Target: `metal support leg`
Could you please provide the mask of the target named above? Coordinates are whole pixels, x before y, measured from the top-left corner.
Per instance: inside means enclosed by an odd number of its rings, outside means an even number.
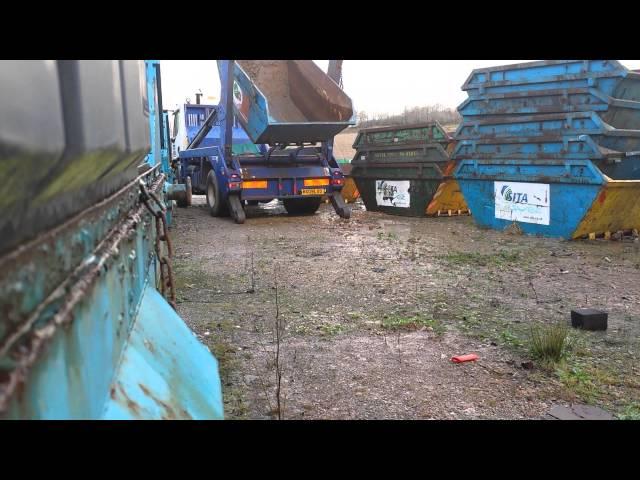
[[[342,218],[349,219],[351,214],[351,207],[346,204],[340,192],[336,192],[329,197],[332,204],[337,214]]]
[[[229,209],[232,217],[237,224],[244,224],[246,217],[244,209],[240,200],[239,195],[233,194],[228,196]]]

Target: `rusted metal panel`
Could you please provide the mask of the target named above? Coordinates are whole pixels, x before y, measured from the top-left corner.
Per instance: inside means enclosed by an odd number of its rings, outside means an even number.
[[[352,175],[367,209],[400,215],[424,216],[428,215],[439,216],[441,212],[467,214],[468,210],[464,200],[451,176],[454,165],[450,158],[452,140],[438,122],[427,122],[413,125],[402,125],[364,129],[359,132],[354,142],[357,153],[352,162],[353,169]]]
[[[57,278],[48,258],[32,255],[47,241],[24,250],[22,260],[14,264],[9,285],[22,288],[20,298],[11,295],[11,290],[1,290],[3,309],[11,308],[17,322],[4,330],[0,346],[0,414],[5,418],[51,419],[150,418],[222,418],[222,408],[216,359],[199,342],[156,289],[158,266],[155,248],[157,234],[152,225],[153,217],[136,193],[123,189],[121,202],[112,201],[91,212],[97,223],[108,224],[112,216],[117,222],[103,234],[100,227],[79,229],[79,220],[52,234],[52,240],[62,246],[75,233],[85,237],[87,245],[97,245],[76,265],[66,258],[68,269],[57,273],[65,279],[55,287],[47,286],[47,274]],[[131,377],[146,387],[147,397],[154,396],[171,407],[164,410],[138,409],[131,403],[129,416],[113,409],[112,402],[122,400],[112,392],[128,390]],[[151,196],[162,190],[165,178],[153,169],[147,173],[150,177],[148,192]],[[141,348],[154,349],[161,354],[152,358],[140,357]],[[171,398],[159,386],[157,378],[163,378],[171,388]],[[25,283],[27,272],[35,272],[31,283]],[[138,181],[130,187],[138,193]],[[124,209],[122,216],[117,216],[118,209]]]
[[[49,228],[53,227],[116,191],[136,176],[136,168],[149,150],[149,137],[134,127],[147,119],[143,116],[141,87],[144,81],[135,61],[120,62],[116,60],[66,61],[30,61],[4,65],[0,70],[0,117],[12,120],[0,122],[0,176],[3,180],[0,190],[0,254],[6,252]],[[139,95],[124,102],[123,91]],[[34,87],[25,90],[25,84]]]
[[[64,245],[72,235],[84,236],[87,245],[96,244],[79,261],[63,256],[68,268],[57,271],[46,257],[31,257],[34,261],[20,261],[14,265],[12,278],[24,278],[25,272],[35,272],[32,284],[21,282],[22,301],[18,304],[10,297],[2,296],[2,304],[23,315],[16,315],[18,321],[5,331],[0,349],[3,373],[0,388],[0,412],[6,412],[10,418],[99,418],[117,361],[126,343],[128,332],[136,317],[143,288],[149,281],[155,285],[154,237],[146,207],[140,204],[136,194],[138,186],[133,184],[133,197],[128,189],[122,192],[123,202],[109,203],[91,212],[97,223],[109,224],[109,218],[128,203],[121,218],[109,229],[103,232],[100,227],[90,231],[88,223],[82,230],[73,222],[65,229],[49,233],[58,245]],[[164,177],[160,174],[150,184],[151,189],[161,189]],[[63,276],[59,285],[50,285],[46,282],[57,274]],[[39,245],[32,245],[24,254],[39,250]]]
[[[137,109],[143,105],[134,97],[142,85],[130,85],[125,105],[111,104],[101,120],[87,118],[87,111],[105,113],[93,104],[105,98],[86,96],[110,79],[95,79],[98,73],[117,73],[122,62],[85,63],[67,62],[60,66],[61,91],[73,93],[86,72],[89,84],[78,98],[67,96],[64,104],[65,147],[98,149],[102,142],[111,140],[131,154],[125,164],[105,166],[101,155],[92,159],[100,168],[87,175],[71,166],[73,173],[68,182],[53,174],[42,187],[47,191],[61,182],[77,194],[89,194],[79,203],[29,230],[21,230],[22,238],[37,231],[39,235],[0,256],[0,417],[24,419],[105,419],[114,386],[118,380],[121,386],[132,375],[124,366],[139,348],[137,336],[142,330],[145,340],[152,339],[157,347],[171,350],[175,344],[184,349],[162,354],[155,362],[147,361],[145,370],[137,363],[136,378],[151,395],[172,406],[165,413],[150,411],[136,418],[222,418],[222,409],[216,360],[197,340],[157,290],[157,285],[171,300],[173,284],[171,280],[171,245],[167,227],[170,221],[170,209],[165,206],[165,190],[171,175],[167,163],[168,141],[160,141],[162,126],[157,61],[147,61],[147,79],[150,119]],[[169,400],[149,378],[165,377],[173,389]],[[154,142],[146,160],[133,166],[133,176],[128,161],[135,162],[148,146],[148,131],[153,131]],[[52,172],[61,165],[43,157],[39,168]],[[109,178],[127,170],[116,192]],[[46,136],[33,140],[39,148],[50,143]],[[11,157],[1,156],[0,167],[11,165]],[[0,143],[7,139],[4,130],[0,134]],[[114,87],[114,95],[120,95],[120,89]],[[163,333],[168,327],[171,340]],[[208,389],[201,394],[199,385]]]
[[[613,60],[548,60],[550,61],[530,62],[477,69],[472,72],[462,87],[470,97],[486,94],[497,94],[522,91],[524,86],[530,91],[583,88],[595,87],[608,95],[618,98],[627,98],[633,100],[640,100],[635,98],[635,94],[629,92],[630,97],[623,97],[615,94],[620,82],[629,78],[636,80],[640,78],[636,73],[631,72],[617,61]]]
[[[167,304],[157,290],[148,287],[144,293],[138,314],[110,389],[103,419],[223,419],[221,388],[216,360],[205,346],[201,344],[176,313]]]

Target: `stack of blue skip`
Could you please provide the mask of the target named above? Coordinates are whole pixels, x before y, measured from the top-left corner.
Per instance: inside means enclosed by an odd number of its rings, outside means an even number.
[[[581,238],[630,231],[640,228],[640,74],[630,71],[615,60],[532,62],[473,71],[462,88],[470,96],[457,108],[464,120],[456,132],[457,147],[453,155],[457,165],[454,175],[477,222],[484,227],[503,229],[515,224],[525,233],[564,238]]]

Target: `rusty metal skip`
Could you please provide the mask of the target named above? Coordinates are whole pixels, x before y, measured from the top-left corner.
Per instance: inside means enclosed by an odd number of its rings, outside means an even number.
[[[169,163],[170,142],[167,127],[167,113],[163,111],[159,61],[58,61],[6,62],[0,70],[0,116],[17,120],[0,124],[0,172],[22,186],[15,195],[6,197],[0,224],[0,366],[0,419],[223,419],[223,405],[217,361],[177,314],[171,264],[172,248],[169,229],[174,203],[190,196],[189,186],[176,184]],[[22,171],[36,171],[47,164],[49,176],[24,176]],[[40,87],[26,93],[17,87],[27,81]],[[42,95],[40,104],[24,96]],[[33,201],[25,202],[22,191],[28,193]],[[47,116],[46,129],[37,119]]]

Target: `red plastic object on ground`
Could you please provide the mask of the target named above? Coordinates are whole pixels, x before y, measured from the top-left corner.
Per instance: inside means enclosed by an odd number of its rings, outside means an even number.
[[[475,354],[467,354],[465,355],[455,356],[451,358],[451,361],[455,363],[460,363],[478,360],[479,356]]]

